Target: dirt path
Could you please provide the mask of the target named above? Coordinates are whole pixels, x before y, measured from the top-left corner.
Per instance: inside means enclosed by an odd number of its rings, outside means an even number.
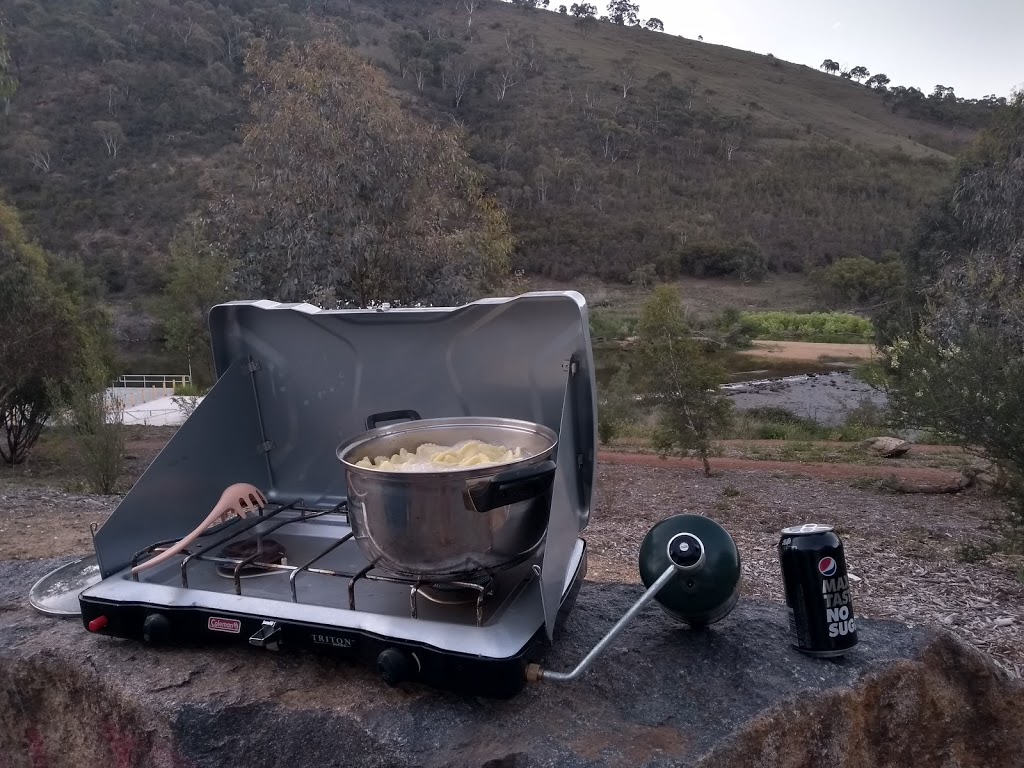
[[[905,482],[920,483],[941,483],[955,480],[959,475],[958,471],[920,467],[879,466],[835,463],[810,463],[770,460],[743,459],[720,457],[711,460],[712,470],[724,472],[737,470],[783,474],[829,480],[884,479],[894,475]],[[701,460],[694,458],[659,457],[655,455],[599,452],[598,461],[602,464],[624,464],[665,469],[702,469]]]
[[[752,349],[743,350],[739,353],[763,359],[808,362],[816,362],[823,358],[835,360],[872,360],[877,354],[874,346],[870,344],[842,343],[817,343],[790,341],[754,340]]]
[[[766,439],[725,439],[714,441],[716,445],[724,448],[749,449],[753,448],[776,449],[785,441]],[[941,456],[966,455],[963,450],[956,446],[950,445],[938,445],[914,443],[907,456],[916,455],[922,455]],[[855,446],[857,443],[838,443],[827,440],[813,440],[809,441],[799,441],[815,447],[826,449],[838,446]]]

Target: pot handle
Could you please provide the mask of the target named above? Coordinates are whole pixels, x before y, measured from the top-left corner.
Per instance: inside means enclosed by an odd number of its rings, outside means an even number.
[[[377,427],[380,422],[388,421],[407,420],[419,420],[422,418],[417,411],[408,409],[376,413],[369,415],[366,419],[366,426],[367,430],[371,430]]]
[[[495,508],[532,499],[548,493],[552,489],[556,466],[555,461],[547,460],[537,465],[505,471],[496,475],[485,485],[477,489],[469,490],[468,494],[474,508],[479,512],[486,512]]]

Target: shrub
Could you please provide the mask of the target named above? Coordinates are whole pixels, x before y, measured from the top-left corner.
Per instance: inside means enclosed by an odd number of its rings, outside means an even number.
[[[172,396],[171,399],[175,406],[184,416],[186,421],[193,414],[198,407],[200,402],[196,396]]]
[[[596,308],[589,312],[590,331],[592,338],[596,340],[605,339],[620,339],[632,334],[636,326],[636,319]]]
[[[929,429],[982,452],[994,467],[1003,490],[1009,495],[1014,536],[1024,533],[1024,258],[1024,230],[1021,225],[1024,208],[1024,174],[1020,173],[1024,148],[1024,93],[1018,93],[1010,106],[995,114],[992,128],[981,133],[976,143],[961,159],[957,180],[937,212],[929,216],[922,238],[906,256],[908,282],[900,303],[880,318],[879,343],[884,352],[893,410],[904,427]]]
[[[877,303],[894,297],[902,288],[905,277],[903,264],[896,260],[879,262],[860,256],[839,259],[816,277],[824,294],[836,302],[855,304]]]
[[[68,425],[73,441],[83,465],[84,481],[95,494],[115,494],[124,469],[125,431],[123,420],[124,405],[118,396],[109,390],[94,392],[87,387],[77,386],[70,391],[65,404],[68,410]]]
[[[718,384],[724,377],[724,371],[706,355],[692,338],[678,292],[673,286],[660,285],[642,308],[638,329],[640,338],[636,353],[635,381],[640,394],[646,401],[658,403],[658,423],[653,436],[654,447],[663,454],[695,452],[702,460],[706,474],[710,474],[711,435],[726,427],[731,417],[732,402],[719,391]]]
[[[681,270],[695,277],[709,277],[734,276],[746,280],[760,280],[768,273],[768,263],[758,244],[752,238],[744,238],[731,243],[712,241],[685,244],[680,251],[679,260]]]
[[[813,342],[851,342],[870,343],[874,337],[874,330],[870,320],[852,314],[834,313],[757,312],[744,314],[743,327],[752,337],[774,340],[795,340]]]
[[[0,444],[0,459],[10,465],[17,465],[23,462],[41,434],[50,416],[51,402],[46,386],[42,379],[36,377],[25,382],[13,390],[0,404],[0,423],[2,423],[4,440]]]
[[[649,263],[641,266],[632,271],[629,276],[629,282],[641,288],[647,288],[656,282],[658,276],[655,265]]]
[[[606,387],[602,387],[599,393],[598,436],[602,444],[607,444],[619,434],[625,426],[634,420],[638,411],[634,388],[631,382],[631,370],[628,365],[621,365]]]
[[[188,385],[182,384],[174,386],[174,396],[179,397],[196,397],[201,396],[205,393],[204,389],[193,384]]]
[[[82,290],[86,280],[79,267],[52,258],[27,237],[16,212],[0,200],[0,430],[7,446],[0,447],[0,459],[9,464],[22,463],[38,438],[52,411],[54,395],[77,378],[89,379],[97,389],[105,376],[110,353],[106,314]]]

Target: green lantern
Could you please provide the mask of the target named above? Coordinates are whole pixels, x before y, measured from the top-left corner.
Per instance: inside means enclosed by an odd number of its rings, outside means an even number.
[[[649,589],[673,564],[677,570],[671,579],[654,597],[668,614],[694,628],[706,626],[716,622],[728,615],[737,603],[740,574],[740,555],[733,538],[721,525],[706,517],[690,514],[680,514],[665,519],[650,529],[641,546],[639,554],[639,570],[644,585]]]

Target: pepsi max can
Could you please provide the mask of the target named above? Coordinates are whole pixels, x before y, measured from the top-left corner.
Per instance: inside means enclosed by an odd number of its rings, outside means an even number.
[[[843,655],[857,644],[857,634],[843,544],[831,525],[805,524],[783,529],[778,547],[791,632],[795,647],[803,653],[818,657],[835,657]]]

